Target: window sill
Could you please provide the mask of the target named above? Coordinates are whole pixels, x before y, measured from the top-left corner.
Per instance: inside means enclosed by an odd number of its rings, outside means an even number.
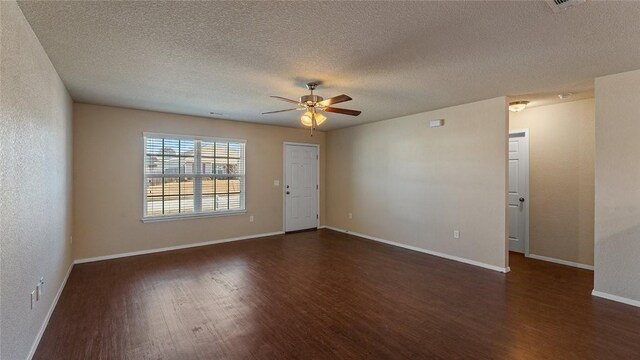
[[[195,213],[189,214],[164,215],[158,216],[149,216],[141,218],[141,222],[145,223],[158,222],[180,220],[196,219],[200,218],[217,217],[232,216],[237,215],[241,215],[246,213],[245,209],[239,210],[220,212]]]

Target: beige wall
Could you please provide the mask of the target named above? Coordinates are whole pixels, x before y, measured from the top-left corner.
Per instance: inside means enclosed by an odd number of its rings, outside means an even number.
[[[640,305],[640,115],[640,70],[602,77],[596,79],[596,160],[595,183],[596,195],[595,206],[595,290],[601,292],[634,300]]]
[[[502,97],[330,132],[327,136],[327,183],[327,225],[501,268],[506,267],[506,160],[507,126],[506,99]],[[429,129],[429,120],[445,118],[445,127]],[[461,230],[461,239],[453,239],[454,229]],[[352,219],[347,218],[350,211],[353,215]]]
[[[586,99],[577,101],[531,108],[510,115],[510,129],[529,129],[530,145],[529,203],[530,209],[530,254],[544,256],[593,266],[594,240],[593,230],[594,224],[594,176],[595,136],[595,99]]]
[[[0,359],[27,359],[72,261],[70,241],[71,227],[71,143],[72,102],[65,88],[35,35],[15,2],[1,1],[0,7],[0,255]],[[30,310],[30,294],[34,289],[42,276],[45,282],[45,292]]]
[[[283,142],[287,141],[320,144],[321,186],[320,192],[321,222],[325,219],[324,202],[325,132],[315,132],[312,138],[308,130],[254,124],[130,109],[82,104],[74,104],[74,111],[74,256],[79,259],[258,234],[282,231],[283,219],[282,179],[283,173]],[[233,216],[215,217],[148,223],[141,223],[143,208],[143,183],[142,179],[143,163],[143,132],[155,132],[241,139],[246,139],[246,214]],[[280,186],[273,186],[273,180],[280,180]],[[249,215],[254,215],[254,223],[249,222]]]

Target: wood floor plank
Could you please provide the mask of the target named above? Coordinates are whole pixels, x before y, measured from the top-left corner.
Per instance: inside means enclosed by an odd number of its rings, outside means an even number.
[[[78,265],[73,270],[33,359],[419,359],[640,359],[640,309],[591,296],[593,272],[525,258],[516,254],[510,254],[512,273],[503,274],[327,230],[318,230]]]

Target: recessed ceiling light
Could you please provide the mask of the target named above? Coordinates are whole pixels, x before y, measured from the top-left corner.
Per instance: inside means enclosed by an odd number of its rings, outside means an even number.
[[[524,100],[522,101],[518,101],[510,102],[509,105],[509,110],[513,112],[519,112],[525,109],[525,108],[529,103],[529,101]]]
[[[566,99],[574,95],[572,94],[574,93],[568,92],[567,93],[563,93],[558,95],[558,98],[561,99]]]

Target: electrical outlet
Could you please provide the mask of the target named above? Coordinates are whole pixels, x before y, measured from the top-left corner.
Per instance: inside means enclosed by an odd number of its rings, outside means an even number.
[[[30,309],[33,309],[34,307],[35,298],[36,294],[35,296],[36,291],[35,290],[31,292],[30,297]]]
[[[254,217],[252,214],[249,218],[250,223],[251,222],[254,222]]]
[[[453,235],[455,239],[459,239],[460,237],[460,231],[458,230],[454,230],[453,233]]]
[[[351,219],[353,218],[353,214],[352,213],[348,213],[348,218]]]
[[[40,278],[39,287],[39,297],[43,297],[42,296],[44,293],[44,282],[43,277]]]

